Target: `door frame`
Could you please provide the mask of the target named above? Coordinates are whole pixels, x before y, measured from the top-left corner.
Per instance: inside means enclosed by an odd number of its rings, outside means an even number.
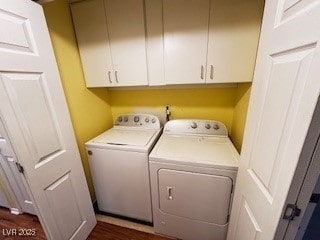
[[[24,174],[19,171],[16,165],[18,163],[20,163],[16,156],[16,153],[12,145],[11,139],[9,138],[5,124],[2,117],[0,112],[0,133],[6,141],[7,148],[12,152],[12,160],[11,164],[5,159],[5,155],[0,156],[3,162],[4,163],[0,163],[0,181],[3,180],[6,190],[5,194],[7,198],[8,203],[8,207],[11,213],[16,215],[24,213],[28,213],[30,214],[37,215],[34,205],[34,201],[28,184]],[[25,200],[30,201],[32,205],[28,206],[26,205]],[[28,199],[24,199],[24,195],[28,197]]]
[[[318,179],[320,170],[320,127],[319,129],[320,121],[320,95],[315,109],[313,115],[305,141],[299,159],[295,172],[282,212],[282,216],[284,215],[286,208],[287,204],[296,204],[301,211],[301,214],[290,221],[280,218],[274,239],[286,239],[290,240],[295,238],[311,196]]]

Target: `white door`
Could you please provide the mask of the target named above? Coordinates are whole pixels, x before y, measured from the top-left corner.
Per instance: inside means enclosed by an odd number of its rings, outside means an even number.
[[[261,35],[253,84],[248,116],[235,193],[228,235],[228,240],[273,239],[282,210],[294,173],[320,91],[320,49],[319,45],[320,33],[320,1],[314,0],[271,0],[266,2]]]
[[[113,78],[117,86],[125,86],[148,85],[147,72],[146,46],[145,33],[144,0],[105,0],[105,5],[108,28],[111,47],[112,57],[114,67]]]
[[[4,178],[5,174],[3,170],[0,165],[0,201],[0,206],[5,207],[9,207],[8,199],[8,193],[6,192],[7,188],[7,182]],[[1,145],[0,144],[0,164],[3,161],[2,154],[3,151]],[[4,138],[0,131],[0,143],[1,144],[1,141],[5,139]]]
[[[5,174],[3,170],[0,165],[0,206],[3,207],[9,208],[10,206],[8,199],[7,186],[7,182],[4,178]],[[3,160],[0,154],[0,161],[4,161]]]
[[[207,54],[208,31],[210,4],[210,0],[163,0],[163,20],[164,42],[164,52],[165,80],[166,84],[182,84],[205,83]]]
[[[24,175],[29,186],[32,199],[35,204],[36,210],[46,234],[49,239],[85,239],[96,224],[94,213],[78,151],[55,59],[43,12],[41,6],[31,1],[19,0],[2,0],[0,6],[0,116],[5,127],[17,159],[24,169]]]
[[[17,202],[13,201],[9,206],[12,212],[21,213],[19,212],[24,212],[32,214],[36,214],[33,204],[26,188],[26,184],[25,180],[20,173],[17,168],[16,164],[17,160],[15,155],[12,149],[11,144],[8,140],[7,142],[8,137],[1,119],[0,120],[0,167],[5,173],[3,177],[8,181],[8,188],[12,191],[14,196],[8,196],[14,198]]]

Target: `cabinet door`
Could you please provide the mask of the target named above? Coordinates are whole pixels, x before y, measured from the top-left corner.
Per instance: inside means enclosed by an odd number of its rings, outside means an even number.
[[[114,64],[114,71],[113,75],[117,86],[125,86],[148,85],[146,54],[145,32],[144,11],[144,0],[105,0],[105,5],[109,35],[110,39],[113,64]]]
[[[115,81],[113,78],[113,70],[110,47],[108,37],[108,32],[104,8],[104,0],[92,0],[90,1],[84,1],[71,4],[71,7],[74,25],[81,57],[87,87],[95,87],[112,86]]]
[[[231,198],[232,182],[231,178],[225,176],[213,175],[190,172],[165,169],[160,169],[158,172],[160,210],[165,213],[176,216],[218,225],[223,225],[227,224],[228,220],[229,207]]]
[[[208,33],[208,28],[210,4],[210,0],[163,0],[163,13],[164,35],[164,50],[165,78],[166,84],[180,84],[205,83]]]
[[[211,0],[209,36],[208,49],[207,75],[206,82],[209,83],[245,82],[252,81],[254,67],[261,23],[264,1],[258,0],[244,0],[240,1],[236,0]]]

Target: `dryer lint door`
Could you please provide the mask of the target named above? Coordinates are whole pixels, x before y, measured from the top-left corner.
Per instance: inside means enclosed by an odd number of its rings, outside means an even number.
[[[228,218],[232,187],[232,179],[224,176],[195,173],[183,171],[161,169],[158,171],[159,187],[159,202],[161,211],[173,215],[186,218],[220,225],[224,225],[228,222]]]

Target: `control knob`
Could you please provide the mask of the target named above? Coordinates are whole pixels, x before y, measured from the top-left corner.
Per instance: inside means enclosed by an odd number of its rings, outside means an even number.
[[[156,122],[156,118],[152,118],[152,123],[155,123]]]
[[[146,124],[147,123],[150,121],[148,117],[146,117],[145,120]]]
[[[134,122],[137,122],[135,123],[139,122],[139,116],[135,116],[134,118]]]
[[[128,122],[128,117],[126,115],[124,118],[124,122]]]
[[[191,124],[191,128],[195,129],[196,127],[197,129],[197,123],[196,122],[192,122]]]
[[[210,129],[211,127],[212,126],[208,123],[206,123],[205,126],[206,129]]]
[[[119,117],[118,120],[118,122],[122,122],[123,118],[122,120],[122,117]]]
[[[218,130],[220,128],[218,124],[215,124],[213,127],[213,129]]]

